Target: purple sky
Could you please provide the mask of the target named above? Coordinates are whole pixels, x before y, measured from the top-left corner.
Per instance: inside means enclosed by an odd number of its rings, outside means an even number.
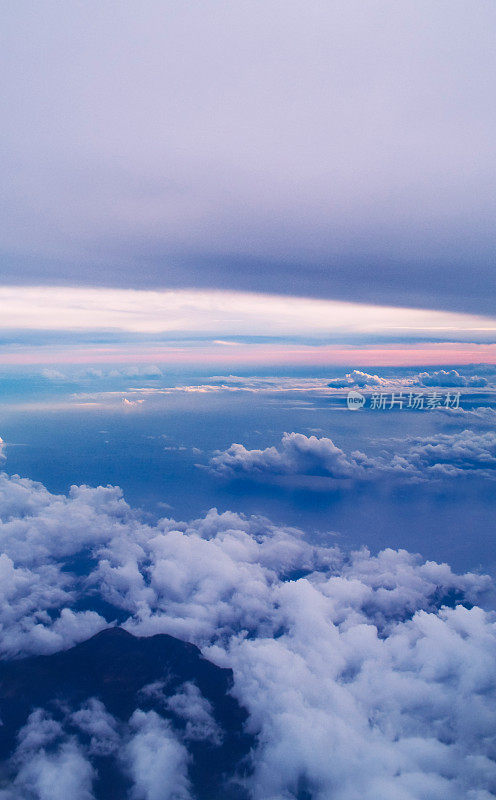
[[[495,185],[496,5],[485,0],[475,4],[458,0],[279,1],[195,2],[20,2],[2,5],[0,25],[2,32],[3,119],[0,143],[4,222],[0,235],[1,283],[226,288],[492,313],[495,307]]]

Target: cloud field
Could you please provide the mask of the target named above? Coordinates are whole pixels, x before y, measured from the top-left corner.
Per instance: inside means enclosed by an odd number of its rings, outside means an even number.
[[[197,644],[213,663],[234,669],[234,695],[249,712],[248,731],[257,738],[244,788],[250,797],[274,800],[309,797],[319,800],[445,800],[489,800],[496,790],[495,748],[496,702],[496,626],[493,613],[483,610],[491,591],[490,578],[475,574],[455,575],[447,565],[427,562],[405,551],[385,550],[374,556],[366,550],[346,554],[337,548],[310,545],[298,530],[273,525],[266,519],[212,510],[204,517],[185,524],[164,518],[153,526],[125,502],[118,487],[73,487],[67,496],[50,494],[40,483],[4,474],[0,478],[1,546],[1,651],[4,658],[57,651],[89,637],[120,616],[129,632],[141,635],[166,633]],[[91,798],[95,772],[92,749],[60,730],[45,709],[39,711],[20,735],[18,749],[9,768],[16,777],[0,793],[2,800],[54,797],[50,788],[56,781],[60,797]],[[191,797],[187,775],[188,741],[175,739],[162,719],[137,708],[124,741],[134,783],[133,798],[163,799],[164,786],[176,787],[164,796],[177,800]],[[205,704],[193,687],[170,700],[177,709],[190,708],[189,734],[218,736]],[[97,701],[78,715],[79,724],[95,730],[95,747],[112,746],[115,724]],[[98,608],[103,599],[108,605],[105,619]]]

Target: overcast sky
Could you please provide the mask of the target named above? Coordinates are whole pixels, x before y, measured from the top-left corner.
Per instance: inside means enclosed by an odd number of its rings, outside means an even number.
[[[19,1],[1,6],[3,101],[0,166],[5,209],[0,239],[2,283],[222,288],[262,291],[489,313],[495,308],[495,229],[496,5],[489,1],[431,0],[357,0],[296,2],[291,0],[91,2]]]

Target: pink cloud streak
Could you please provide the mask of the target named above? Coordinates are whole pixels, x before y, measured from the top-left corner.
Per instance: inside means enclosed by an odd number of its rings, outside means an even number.
[[[487,363],[496,364],[496,343],[487,344],[459,343],[390,344],[378,346],[328,345],[314,346],[306,345],[238,344],[231,346],[222,343],[197,346],[184,346],[156,345],[146,348],[112,347],[31,349],[0,352],[0,365],[10,365],[128,363],[196,364],[255,365],[337,365],[355,363],[365,366],[390,366],[457,365],[476,363]]]

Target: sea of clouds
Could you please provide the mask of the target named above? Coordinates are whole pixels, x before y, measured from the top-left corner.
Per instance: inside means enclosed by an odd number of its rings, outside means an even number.
[[[486,800],[496,795],[496,624],[493,612],[485,610],[492,588],[489,577],[476,574],[455,575],[447,565],[428,562],[406,551],[385,550],[374,556],[366,550],[350,553],[309,543],[299,530],[272,525],[267,519],[211,510],[205,517],[187,523],[164,519],[153,524],[126,503],[119,488],[72,487],[68,495],[53,495],[41,484],[4,473],[0,477],[0,650],[3,658],[52,653],[86,639],[120,618],[130,632],[140,635],[167,633],[199,645],[207,658],[234,671],[234,694],[249,712],[248,725],[257,742],[246,788],[252,798],[270,800],[308,797],[318,800]],[[185,800],[191,796],[187,777],[188,741],[177,739],[166,722],[153,712],[136,710],[124,733],[97,700],[83,709],[68,710],[72,722],[94,731],[92,746],[84,745],[44,710],[36,710],[19,736],[19,746],[9,766],[15,777],[0,793],[2,800],[25,798],[91,800],[94,775],[92,748],[114,748],[122,754],[134,782],[133,798]],[[172,702],[191,713],[191,730],[209,730],[208,709],[190,686]],[[102,600],[111,605],[105,619],[102,615]],[[327,458],[328,443],[319,444]]]

